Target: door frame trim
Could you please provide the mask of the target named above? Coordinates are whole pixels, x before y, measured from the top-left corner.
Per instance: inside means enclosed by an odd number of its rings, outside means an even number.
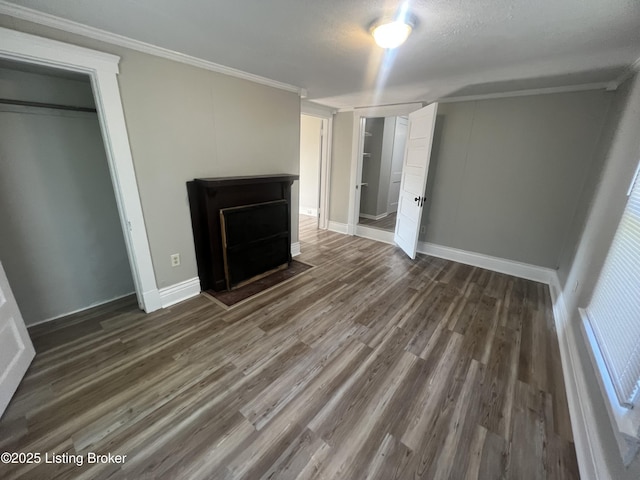
[[[320,161],[319,208],[318,228],[325,230],[328,229],[329,218],[330,181],[332,157],[331,147],[332,149],[333,117],[334,111],[330,109],[326,109],[319,105],[303,101],[301,104],[301,115],[316,117],[322,120],[321,156]]]
[[[160,295],[157,286],[134,168],[117,78],[120,57],[113,55],[5,28],[0,27],[0,58],[82,73],[90,77],[99,121],[109,168],[139,306],[147,313],[162,308]]]
[[[405,116],[423,107],[423,103],[411,103],[405,104],[360,108],[353,111],[353,122],[350,177],[347,233],[350,235],[356,235],[356,229],[359,219],[359,196],[360,190],[355,187],[359,184],[362,172],[362,154],[364,134],[364,125],[367,118],[395,116]]]

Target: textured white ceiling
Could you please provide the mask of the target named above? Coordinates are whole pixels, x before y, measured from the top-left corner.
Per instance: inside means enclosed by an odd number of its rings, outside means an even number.
[[[462,91],[466,95],[503,89],[548,87],[613,79],[640,56],[640,0],[411,0],[408,5],[420,22],[407,42],[390,56],[376,46],[367,31],[368,24],[382,15],[392,13],[402,2],[377,0],[119,0],[18,0],[13,3],[206,60],[307,89],[309,99],[337,107],[364,106],[430,100]]]

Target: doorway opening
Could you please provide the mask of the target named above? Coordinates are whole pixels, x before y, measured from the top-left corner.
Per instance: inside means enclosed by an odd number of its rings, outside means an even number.
[[[346,233],[392,244],[396,244],[412,258],[416,255],[427,181],[437,109],[437,102],[424,107],[414,104],[366,108],[354,113],[351,174],[353,188],[349,206],[349,222]],[[374,158],[376,146],[368,140],[375,138],[374,128],[382,129],[383,138],[385,119],[393,116],[408,117],[407,125],[404,129],[404,120],[388,120],[387,123],[394,124],[400,135],[397,142],[400,146],[404,138],[404,148],[398,148],[397,155],[402,151],[403,162],[400,177],[398,201],[388,196],[392,180],[383,179],[382,185],[387,187],[385,204],[385,194],[368,196],[363,192],[371,186],[380,189],[380,168],[370,168],[374,175],[367,178],[367,161]],[[395,231],[372,227],[363,223],[367,221],[378,221],[395,213]],[[393,153],[393,140],[385,143]],[[381,209],[372,213],[372,204]],[[364,203],[365,212],[360,208]],[[378,149],[382,151],[382,141]]]
[[[302,114],[300,126],[300,167],[299,190],[299,214],[313,219],[316,229],[319,225],[320,203],[320,187],[322,156],[323,124],[324,120],[318,117]],[[305,220],[305,224],[311,223]]]
[[[0,213],[0,220],[4,233],[0,239],[0,257],[25,323],[30,326],[52,320],[133,294],[135,290],[99,124],[89,76],[82,74],[6,60],[0,60]]]
[[[396,221],[408,124],[408,118],[404,116],[392,116],[388,117],[371,117],[365,119],[361,156],[362,160],[361,177],[359,184],[359,191],[360,195],[358,225],[363,227],[376,229],[388,232],[395,232]]]
[[[299,206],[299,238],[305,234],[319,229],[324,231],[328,228],[330,176],[331,172],[331,150],[333,119],[333,111],[312,103],[303,101],[301,106],[300,129],[300,176],[298,184]],[[292,247],[292,254],[296,255],[301,250],[295,251]]]
[[[91,85],[111,181],[115,197],[120,225],[124,234],[124,240],[138,304],[145,312],[152,312],[162,307],[162,301],[157,286],[151,256],[129,143],[117,78],[119,57],[85,48],[0,27],[0,58],[29,64],[56,68],[56,69],[88,75]]]
[[[384,119],[403,117],[407,118],[409,114],[422,108],[422,103],[407,104],[371,107],[356,109],[353,114],[353,124],[351,154],[351,163],[350,180],[351,184],[348,209],[348,223],[346,227],[346,233],[350,235],[356,235],[387,243],[394,244],[394,230],[385,230],[368,226],[366,220],[372,220],[360,216],[361,192],[363,188],[360,183],[370,183],[363,180],[364,157],[362,153],[370,153],[365,148],[365,143],[367,128],[366,124],[368,119],[383,119],[382,128],[384,132]],[[361,218],[365,218],[362,222]]]

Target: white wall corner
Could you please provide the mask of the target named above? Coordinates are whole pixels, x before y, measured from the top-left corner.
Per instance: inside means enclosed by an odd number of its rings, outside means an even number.
[[[158,291],[162,309],[198,295],[201,291],[200,286],[200,281],[198,277],[195,277],[188,280],[163,288]]]
[[[291,252],[292,258],[301,254],[301,246],[300,242],[296,242],[291,244]]]
[[[418,242],[417,252],[445,259],[510,275],[550,285],[552,276],[555,276],[555,270],[547,268],[487,255],[434,244],[426,242]]]
[[[570,316],[566,308],[560,283],[556,273],[551,278],[549,283],[555,324],[560,352],[564,382],[578,465],[581,478],[587,480],[611,479],[605,460],[604,450],[596,428],[596,421],[593,406],[590,399],[582,364],[579,357],[575,335],[569,326]]]
[[[331,221],[329,221],[328,224],[328,230],[338,233],[344,234],[348,234],[348,225],[343,223]]]

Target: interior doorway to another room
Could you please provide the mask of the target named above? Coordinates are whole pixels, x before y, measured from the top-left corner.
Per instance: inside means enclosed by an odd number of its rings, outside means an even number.
[[[357,188],[359,192],[359,204],[358,227],[370,228],[390,232],[395,231],[396,219],[408,125],[408,118],[404,116],[391,116],[387,117],[372,117],[364,119],[364,128],[361,141],[362,149],[360,153],[361,159],[361,176]]]
[[[308,107],[302,111],[311,110],[311,113],[301,113],[300,132],[300,168],[299,191],[299,215],[306,217],[305,222],[306,228],[313,224],[316,229],[327,229],[328,225],[330,160],[331,129],[332,125],[332,114],[323,112],[316,113],[314,108]]]
[[[300,133],[300,168],[299,191],[299,214],[313,218],[317,229],[318,226],[320,205],[320,189],[323,124],[323,119],[313,116],[301,114]]]

